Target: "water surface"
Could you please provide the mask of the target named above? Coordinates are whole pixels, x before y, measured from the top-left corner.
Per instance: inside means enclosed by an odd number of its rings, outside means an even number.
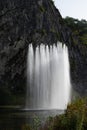
[[[62,113],[64,112],[60,110],[28,110],[26,111],[22,109],[15,108],[15,109],[10,108],[6,109],[8,108],[1,108],[0,111],[0,130],[25,130],[30,128],[30,127],[34,130],[39,130],[40,127],[43,126],[45,122],[49,116],[53,116],[52,117]]]

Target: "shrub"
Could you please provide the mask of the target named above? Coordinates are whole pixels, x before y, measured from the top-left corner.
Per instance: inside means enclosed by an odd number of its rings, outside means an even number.
[[[55,117],[51,119],[51,122],[50,120],[46,123],[45,128],[44,130],[86,130],[87,128],[87,103],[86,105],[87,101],[86,99],[79,99],[75,101],[68,105],[67,110],[64,112],[66,113]]]

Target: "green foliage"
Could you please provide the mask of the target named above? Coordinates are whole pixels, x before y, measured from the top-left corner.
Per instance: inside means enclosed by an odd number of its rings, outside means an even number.
[[[86,130],[87,128],[87,100],[85,99],[79,99],[75,101],[71,104],[69,105],[68,105],[67,109],[65,113],[65,114],[60,115],[53,118],[47,122],[44,128],[44,130]]]
[[[32,130],[33,129],[34,130],[38,130],[41,125],[41,121],[38,116],[35,115],[34,118],[33,123],[34,121],[33,126]]]
[[[81,20],[75,19],[70,17],[66,17],[64,20],[65,24],[69,27],[70,27],[74,35],[76,35],[81,43],[83,44],[87,44],[87,21],[83,19]]]
[[[79,36],[79,38],[81,42],[81,43],[86,44],[87,44],[87,34],[83,34],[82,36]]]
[[[41,121],[38,116],[35,115],[33,121],[33,125],[32,123],[30,124],[23,124],[21,128],[23,130],[39,130],[41,126]]]

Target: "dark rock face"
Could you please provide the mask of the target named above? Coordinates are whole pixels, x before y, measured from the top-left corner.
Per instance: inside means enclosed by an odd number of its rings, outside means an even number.
[[[72,37],[72,33],[69,28],[64,25],[62,18],[59,12],[55,7],[52,1],[50,0],[0,0],[0,88],[5,87],[9,88],[10,91],[15,94],[16,93],[22,93],[25,91],[26,87],[26,64],[28,47],[29,43],[33,43],[34,46],[41,43],[48,44],[52,44],[57,42],[58,40],[64,43],[66,43],[69,49],[71,65],[71,69],[72,81],[74,83],[75,87],[74,87],[77,91],[86,93],[85,92],[87,83],[86,81],[87,71],[86,73],[87,62],[82,53],[83,52],[84,52],[84,48],[87,48],[87,47],[83,47],[82,46],[82,45],[75,44],[74,42],[78,43],[77,39],[73,36]],[[81,52],[81,48],[83,48],[83,51]]]
[[[80,93],[80,94],[84,96],[85,95],[87,95],[87,45],[84,45],[79,42],[77,46],[75,46],[75,49],[73,51],[73,57],[70,58],[71,64],[71,70],[72,84],[75,90]],[[71,54],[71,50],[69,50],[70,52]]]

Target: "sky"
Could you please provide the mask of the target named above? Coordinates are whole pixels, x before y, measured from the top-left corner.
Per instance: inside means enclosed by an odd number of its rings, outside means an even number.
[[[78,18],[79,20],[83,19],[87,20],[87,0],[53,0],[56,6],[59,10],[63,18],[64,17],[69,16],[74,18]]]

